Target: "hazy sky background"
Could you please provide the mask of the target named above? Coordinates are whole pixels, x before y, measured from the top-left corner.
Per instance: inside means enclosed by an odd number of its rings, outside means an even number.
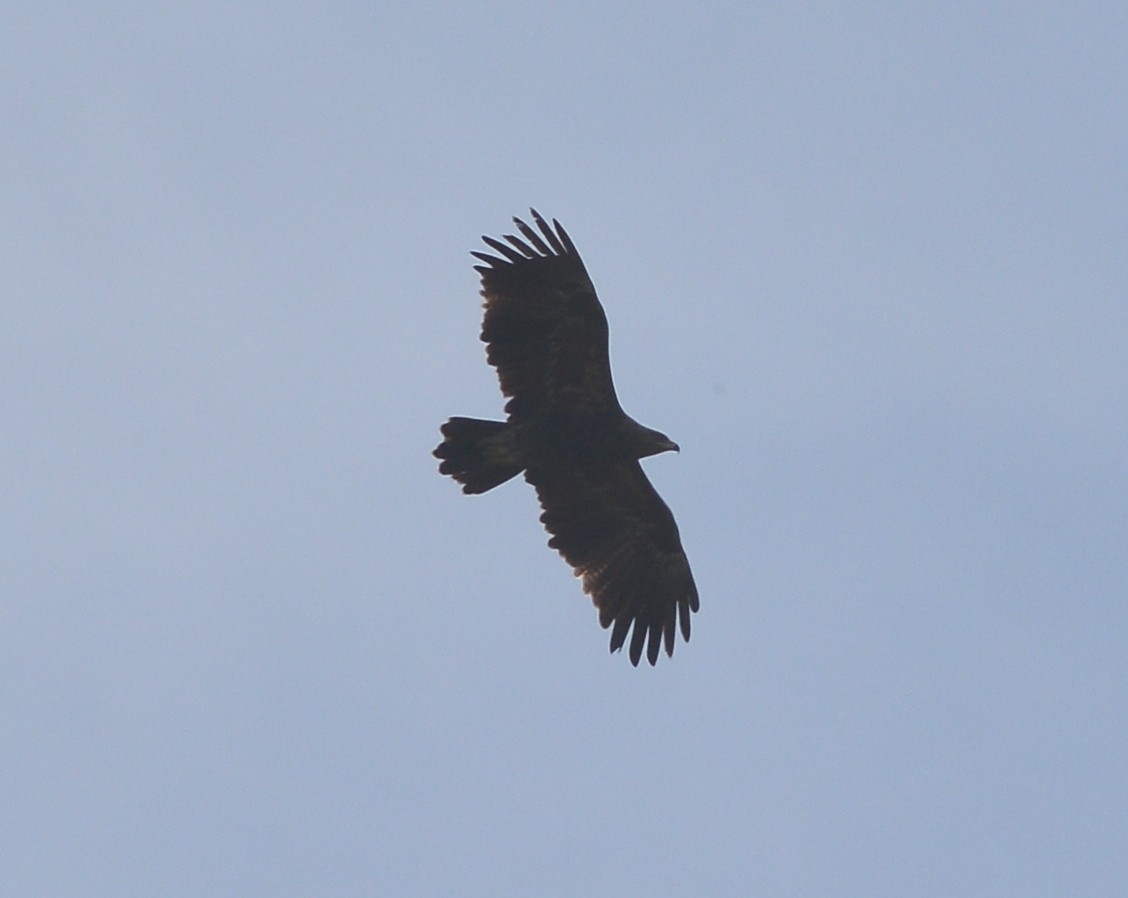
[[[1117,3],[415,4],[8,4],[0,15],[0,326],[2,518],[0,577],[0,894],[16,896],[431,895],[1112,896],[1128,886],[1128,6]],[[498,417],[503,403],[477,337],[481,312],[470,252],[532,205],[566,224],[608,309],[616,383],[626,411],[682,444],[645,468],[676,514],[702,596],[692,641],[651,669],[610,654],[588,598],[545,541],[532,489],[519,481],[471,499],[435,471],[439,423],[451,413]]]

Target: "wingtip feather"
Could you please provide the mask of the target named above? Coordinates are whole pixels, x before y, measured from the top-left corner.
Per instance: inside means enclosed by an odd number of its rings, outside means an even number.
[[[632,665],[637,666],[641,658],[642,651],[648,630],[640,622],[636,620],[631,640],[630,649],[630,656]]]

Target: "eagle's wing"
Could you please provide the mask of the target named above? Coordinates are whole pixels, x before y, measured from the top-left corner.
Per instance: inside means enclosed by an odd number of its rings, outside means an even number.
[[[513,421],[562,410],[580,409],[586,414],[620,410],[612,382],[608,351],[608,324],[593,285],[569,236],[555,219],[550,227],[534,209],[530,211],[539,233],[520,219],[513,219],[522,236],[504,235],[509,245],[489,237],[482,238],[498,255],[474,252],[474,256],[486,264],[474,266],[481,275],[485,310],[481,338],[487,345],[487,361],[496,368],[503,393],[510,398],[505,410]]]
[[[629,648],[631,663],[637,665],[647,642],[647,659],[654,666],[663,642],[668,655],[672,655],[677,623],[686,642],[690,636],[690,613],[699,610],[698,594],[673,515],[650,483],[638,462],[631,460],[615,464],[554,466],[526,470],[526,478],[536,489],[544,512],[540,519],[552,536],[548,545],[557,550],[574,569],[598,609],[601,627],[612,627],[610,650],[622,648],[633,625]]]

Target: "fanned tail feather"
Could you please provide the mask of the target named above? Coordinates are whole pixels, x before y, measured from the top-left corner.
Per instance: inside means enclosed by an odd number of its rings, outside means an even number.
[[[434,456],[441,460],[440,473],[448,475],[461,484],[464,492],[470,494],[483,493],[519,474],[525,468],[514,448],[508,423],[461,417],[453,417],[441,426],[441,432],[446,439],[434,450]]]

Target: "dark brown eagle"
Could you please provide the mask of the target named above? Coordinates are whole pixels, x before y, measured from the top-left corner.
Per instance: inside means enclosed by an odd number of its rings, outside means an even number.
[[[452,476],[468,494],[483,493],[523,472],[526,480],[535,487],[543,510],[540,520],[551,535],[549,542],[573,568],[598,610],[601,627],[611,628],[610,651],[621,649],[631,631],[629,651],[632,664],[638,665],[645,642],[648,662],[655,665],[661,646],[672,656],[677,624],[685,640],[690,638],[690,613],[699,610],[698,595],[674,518],[641,469],[638,459],[679,448],[666,435],[638,424],[622,410],[614,390],[609,360],[607,320],[593,285],[570,237],[555,219],[550,227],[534,209],[530,211],[539,233],[520,219],[513,219],[523,238],[505,234],[505,243],[485,236],[482,240],[499,255],[476,252],[485,310],[481,337],[508,402],[506,423],[454,416],[440,428],[445,440],[434,450],[442,473]]]

